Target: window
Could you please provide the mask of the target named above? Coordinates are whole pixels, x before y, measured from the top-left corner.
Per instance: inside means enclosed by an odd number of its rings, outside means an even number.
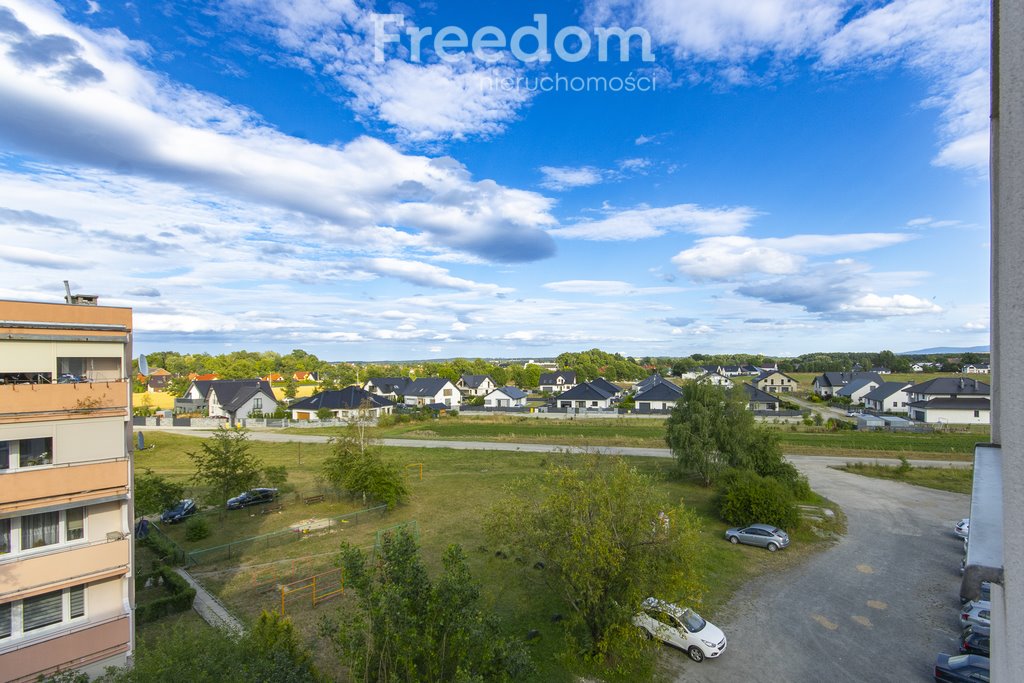
[[[25,516],[21,518],[21,546],[22,550],[37,548],[59,543],[59,528],[60,512],[51,512]]]
[[[59,624],[82,618],[86,616],[85,593],[84,584],[3,604],[0,604],[0,642],[9,638],[17,638]]]
[[[0,604],[0,640],[11,637],[12,632],[12,603],[6,603],[4,604]]]
[[[23,631],[28,632],[59,623],[63,620],[63,591],[54,591],[46,594],[24,599],[22,603],[22,611]]]
[[[66,541],[80,540],[84,538],[84,516],[85,508],[78,508],[70,509],[65,512],[65,527],[66,531],[65,536]]]
[[[69,615],[72,619],[84,616],[85,612],[85,585],[79,585],[69,589],[69,594],[70,610]]]
[[[3,441],[5,442],[0,442],[0,470],[7,470],[10,466],[10,449],[9,442]]]
[[[78,507],[60,511],[34,514],[0,520],[0,554],[23,552],[58,544],[71,543],[85,540],[86,507]]]
[[[253,409],[257,411],[262,411],[262,398],[258,397],[253,399]]]
[[[2,519],[0,522],[0,555],[6,554],[11,552],[11,519]]]
[[[53,464],[53,438],[41,438],[25,439],[10,441],[0,441],[0,470],[15,468],[33,467]]]
[[[974,416],[975,418],[979,418],[980,416],[980,411],[976,410],[974,412]]]

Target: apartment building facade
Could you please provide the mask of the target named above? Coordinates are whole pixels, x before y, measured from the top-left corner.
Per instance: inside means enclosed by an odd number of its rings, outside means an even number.
[[[111,665],[123,665],[133,650],[132,454],[130,413],[132,320],[130,309],[77,304],[54,304],[0,301],[0,680],[20,683],[57,670],[78,669],[94,674]]]

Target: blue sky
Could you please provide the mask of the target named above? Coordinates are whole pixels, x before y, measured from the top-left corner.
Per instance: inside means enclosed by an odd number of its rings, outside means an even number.
[[[583,0],[576,2],[371,3],[354,0],[0,1],[0,298],[59,301],[64,279],[107,304],[134,307],[139,350],[222,351],[302,348],[334,361],[469,356],[542,356],[594,347],[635,355],[741,352],[791,355],[813,351],[982,345],[988,343],[988,3],[983,0]],[[602,61],[600,39],[616,28],[633,33],[625,56],[612,36]]]

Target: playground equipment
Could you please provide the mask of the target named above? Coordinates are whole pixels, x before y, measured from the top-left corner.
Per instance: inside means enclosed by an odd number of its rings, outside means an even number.
[[[287,598],[292,594],[310,592],[311,606],[315,608],[320,603],[344,592],[344,579],[341,567],[332,570],[311,576],[279,587],[280,597],[280,612],[282,616],[286,615]]]
[[[409,464],[404,467],[407,469],[417,467],[419,468],[419,479],[422,480],[423,478],[423,467],[424,467],[423,463],[412,463],[414,464]]]

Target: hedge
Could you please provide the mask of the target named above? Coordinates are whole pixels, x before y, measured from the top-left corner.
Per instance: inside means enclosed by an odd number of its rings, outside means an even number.
[[[191,608],[196,594],[195,589],[190,586],[186,580],[175,572],[171,566],[161,565],[155,571],[137,574],[135,578],[135,585],[137,591],[144,587],[148,580],[162,578],[167,595],[152,602],[137,607],[135,611],[137,622],[141,624],[151,622],[172,614],[185,611]]]

